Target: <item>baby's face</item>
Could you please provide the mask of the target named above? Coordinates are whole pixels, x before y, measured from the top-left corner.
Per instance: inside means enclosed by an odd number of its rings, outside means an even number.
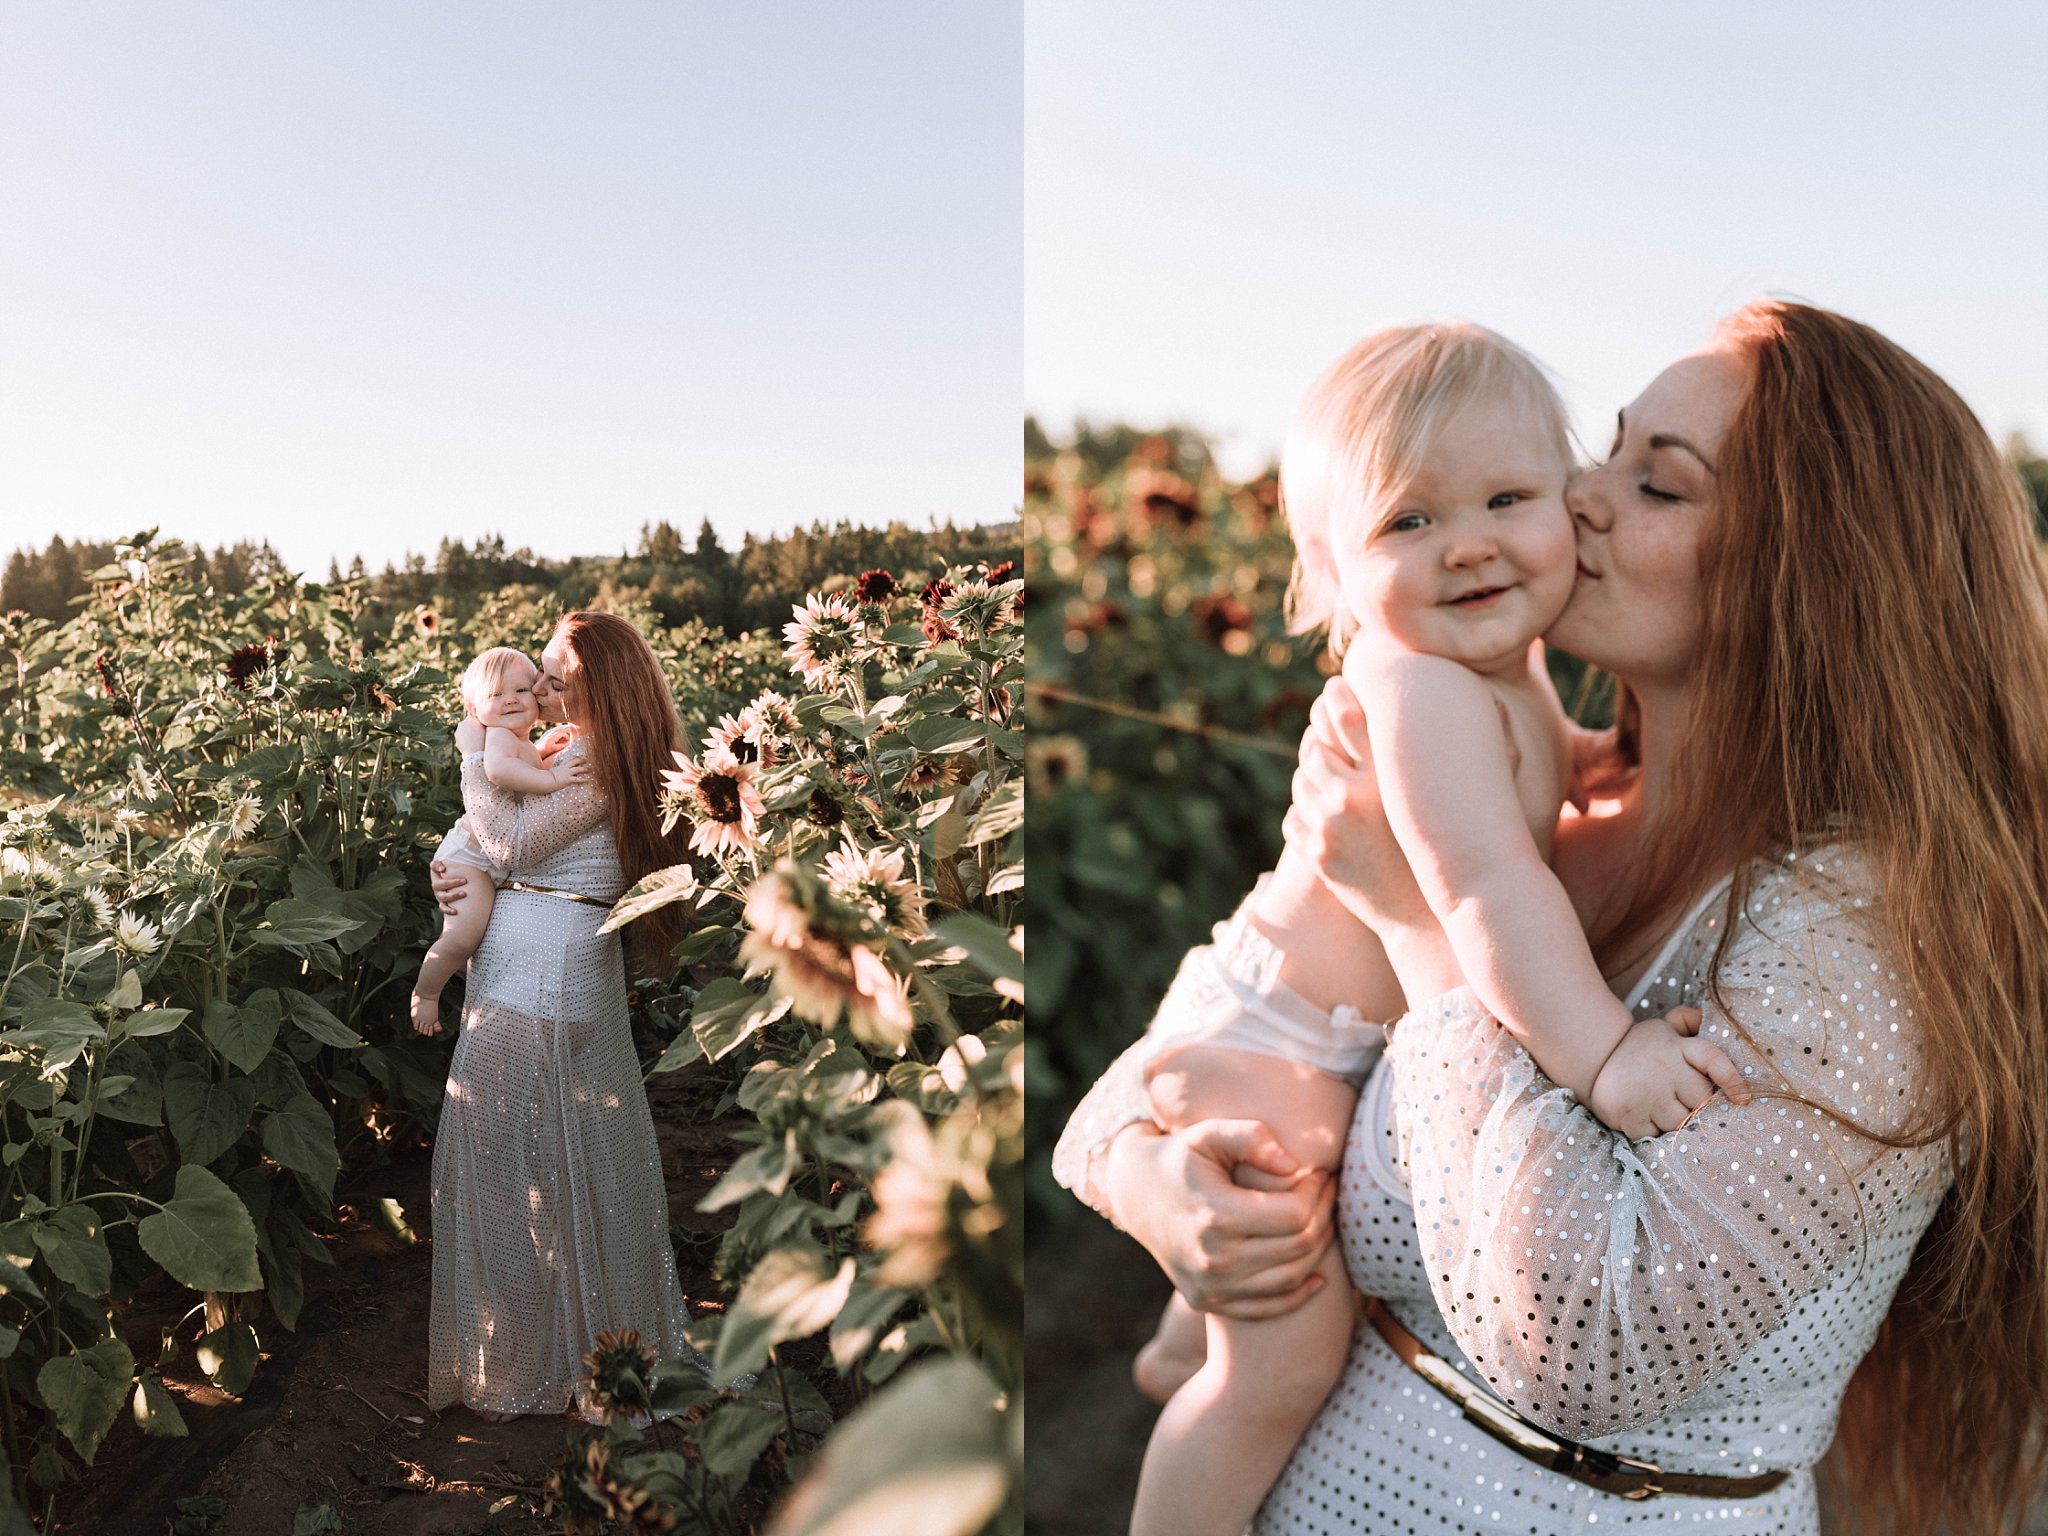
[[[505,666],[492,693],[480,701],[476,713],[480,724],[521,731],[529,731],[538,718],[534,694],[534,684],[538,674],[532,663],[522,658]]]
[[[1444,425],[1413,481],[1377,511],[1362,543],[1339,553],[1339,575],[1344,599],[1359,622],[1358,639],[1480,666],[1513,661],[1557,618],[1571,596],[1576,576],[1576,536],[1562,496],[1569,475],[1540,416],[1517,401],[1477,402]]]

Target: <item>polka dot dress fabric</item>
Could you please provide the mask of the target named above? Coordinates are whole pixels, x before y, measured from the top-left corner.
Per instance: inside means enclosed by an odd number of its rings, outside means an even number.
[[[1831,1441],[1841,1396],[1952,1176],[1942,1147],[1892,1150],[1780,1096],[1739,1109],[1718,1098],[1684,1132],[1637,1143],[1613,1134],[1543,1073],[1466,991],[1424,1004],[1399,1023],[1359,1102],[1343,1165],[1338,1218],[1349,1274],[1431,1349],[1534,1421],[1568,1437],[1674,1470],[1730,1477],[1787,1468],[1796,1475],[1756,1499],[1622,1498],[1538,1467],[1466,1422],[1455,1405],[1401,1362],[1370,1326],[1357,1330],[1345,1373],[1270,1495],[1256,1527],[1259,1536],[1672,1528],[1808,1536],[1819,1528],[1810,1468]],[[1852,859],[1829,851],[1770,866],[1755,879],[1720,970],[1725,1010],[1708,994],[1708,970],[1727,918],[1725,886],[1700,904],[1629,1001],[1639,1017],[1689,1002],[1706,1012],[1702,1034],[1724,1048],[1754,1087],[1787,1089],[1885,1133],[1905,1123],[1917,1077],[1913,1015],[1865,923],[1870,886]],[[1097,1088],[1119,1098],[1076,1113],[1091,1130],[1136,1119],[1118,1064]],[[1061,1171],[1079,1181],[1089,1148],[1066,1147]]]
[[[457,1403],[505,1413],[555,1414],[574,1398],[584,1356],[601,1331],[633,1327],[662,1358],[701,1359],[683,1338],[687,1312],[675,1270],[658,1149],[629,1029],[624,966],[618,934],[598,935],[605,909],[542,894],[502,890],[471,968],[461,1033],[451,1060],[433,1163],[433,1274],[430,1319],[430,1406]],[[474,832],[488,856],[528,882],[614,901],[624,887],[603,799],[591,785],[572,785],[547,796],[519,797],[488,786],[475,753],[464,766],[464,792]]]

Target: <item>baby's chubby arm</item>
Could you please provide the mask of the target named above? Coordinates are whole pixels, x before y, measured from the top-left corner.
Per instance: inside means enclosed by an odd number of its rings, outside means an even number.
[[[483,769],[486,778],[494,787],[524,794],[546,794],[587,778],[588,758],[580,756],[552,767],[544,767],[531,743],[515,731],[491,726],[485,732]]]
[[[1365,707],[1371,748],[1388,821],[1466,979],[1488,1009],[1520,1040],[1547,1074],[1587,1104],[1601,1068],[1632,1026],[1629,1011],[1608,991],[1569,899],[1530,835],[1517,792],[1508,742],[1495,695],[1481,678],[1456,661],[1410,653],[1355,653],[1345,668]]]

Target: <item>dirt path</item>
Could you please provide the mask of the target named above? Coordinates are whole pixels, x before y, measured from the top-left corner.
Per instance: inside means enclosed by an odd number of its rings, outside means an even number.
[[[516,1536],[560,1529],[540,1517],[541,1485],[578,1421],[538,1417],[491,1425],[461,1407],[430,1415],[424,1401],[431,1263],[430,1150],[418,1147],[354,1178],[341,1192],[342,1231],[324,1238],[335,1265],[307,1264],[307,1298],[295,1333],[270,1320],[258,1325],[265,1358],[244,1398],[228,1398],[199,1373],[185,1328],[180,1358],[164,1374],[191,1434],[175,1440],[145,1438],[124,1413],[90,1469],[60,1495],[56,1531],[65,1536],[150,1536],[173,1529],[180,1502],[211,1496],[225,1505],[203,1528],[206,1536],[288,1536],[302,1504],[326,1504],[339,1515],[345,1536]],[[729,1134],[748,1120],[742,1115],[707,1124],[719,1088],[708,1074],[686,1072],[656,1080],[650,1090],[685,1293],[698,1313],[720,1292],[707,1267],[724,1217],[703,1216],[693,1208],[736,1152]],[[162,1330],[191,1304],[191,1296],[166,1285],[161,1296],[144,1295],[128,1316],[128,1341],[139,1362],[156,1360]],[[397,1198],[418,1242],[406,1244],[372,1220],[384,1197]],[[830,1396],[831,1371],[810,1371]],[[186,1529],[200,1530],[188,1503]]]

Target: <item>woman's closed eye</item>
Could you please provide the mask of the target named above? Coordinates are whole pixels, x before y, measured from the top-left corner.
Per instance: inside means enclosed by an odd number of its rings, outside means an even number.
[[[1638,489],[1645,498],[1664,503],[1674,503],[1684,500],[1683,496],[1677,493],[1664,490],[1645,481],[1640,483]]]

